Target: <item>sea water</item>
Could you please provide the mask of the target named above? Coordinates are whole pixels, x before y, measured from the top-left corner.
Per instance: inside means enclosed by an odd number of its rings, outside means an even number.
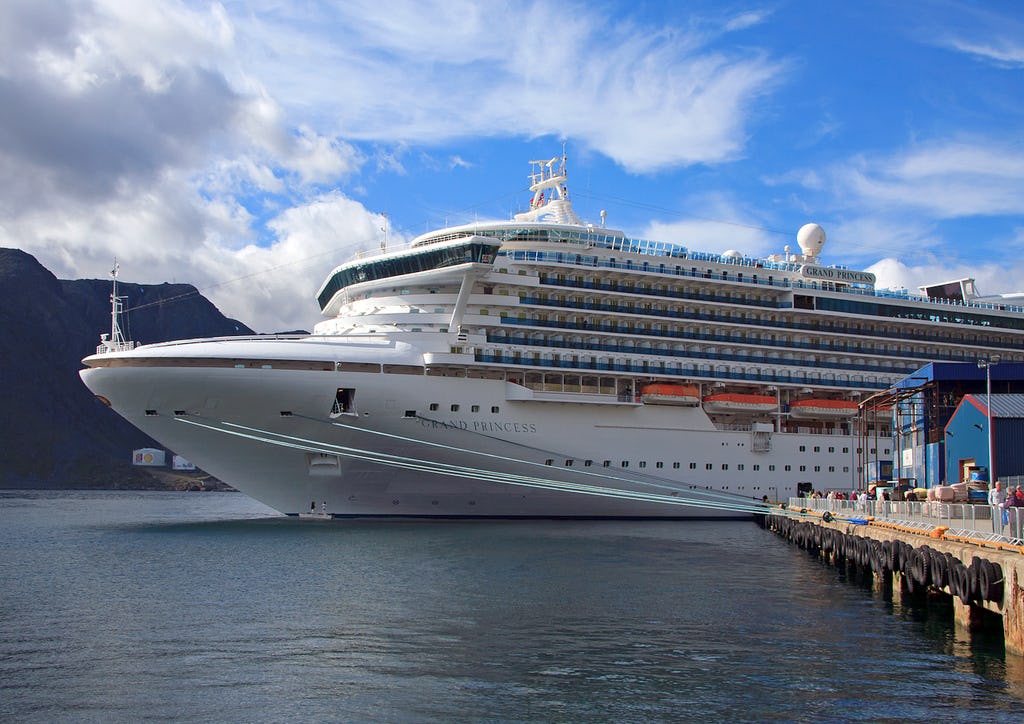
[[[303,521],[281,517],[240,494],[124,492],[0,493],[0,720],[7,722],[185,720],[224,721],[899,721],[1023,721],[1024,661],[1001,650],[1001,641],[973,639],[952,625],[950,610],[895,608],[870,590],[750,522],[459,521]]]

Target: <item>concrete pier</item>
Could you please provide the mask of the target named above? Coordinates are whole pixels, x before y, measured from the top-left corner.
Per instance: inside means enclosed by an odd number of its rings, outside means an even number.
[[[968,632],[1001,620],[1005,651],[1024,658],[1024,551],[1021,547],[995,544],[990,541],[945,536],[942,527],[929,532],[876,521],[824,517],[781,510],[765,517],[764,526],[835,565],[852,565],[873,577],[873,590],[898,602],[913,596],[926,593],[952,596],[954,621]],[[985,616],[983,610],[996,615]]]

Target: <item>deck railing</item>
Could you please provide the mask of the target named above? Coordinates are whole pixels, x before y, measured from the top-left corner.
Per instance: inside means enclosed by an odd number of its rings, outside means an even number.
[[[840,518],[864,519],[870,517],[875,519],[922,529],[928,531],[940,526],[946,526],[953,535],[964,534],[970,537],[1019,545],[1024,545],[1024,507],[999,508],[983,503],[951,503],[931,501],[880,501],[876,500],[856,501],[824,498],[790,498],[787,504],[788,509],[813,511],[817,513],[829,512]]]

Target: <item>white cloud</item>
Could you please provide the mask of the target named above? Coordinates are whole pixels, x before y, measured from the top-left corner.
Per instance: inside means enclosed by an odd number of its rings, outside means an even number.
[[[862,201],[884,207],[914,207],[940,218],[1009,213],[1021,213],[1024,209],[1024,152],[980,146],[966,147],[960,144],[952,144],[912,152],[903,157],[872,165],[864,164],[862,168],[852,167],[839,180]]]
[[[276,234],[274,242],[267,246],[249,245],[232,253],[217,247],[202,250],[201,257],[208,267],[206,294],[227,314],[242,320],[260,331],[283,331],[301,328],[309,329],[321,318],[313,295],[333,267],[351,257],[356,251],[376,249],[381,236],[382,216],[369,212],[360,204],[336,192],[331,192],[302,205],[290,208],[267,224]],[[392,239],[398,245],[403,239]]]
[[[964,52],[990,62],[1014,68],[1024,68],[1024,45],[1015,40],[1000,38],[994,42],[984,43],[975,43],[967,41],[957,40],[951,41],[952,48]]]
[[[944,264],[940,262],[930,262],[926,264],[912,265],[893,257],[886,257],[865,269],[876,275],[876,286],[881,289],[891,289],[906,288],[912,296],[920,294],[919,287],[944,282],[970,278],[975,280],[975,286],[980,295],[993,295],[1015,291],[1024,291],[1024,284],[1017,280],[1024,278],[1024,263],[1016,263],[1009,266],[995,263],[987,263],[980,265],[962,263],[952,264]]]
[[[824,178],[836,201],[847,207],[877,213],[893,212],[925,214],[934,219],[945,219],[992,215],[1018,215],[1024,213],[1024,153],[1017,143],[1000,143],[996,141],[960,139],[937,141],[889,156],[871,157],[860,155],[822,170],[793,171],[770,180],[772,184],[799,182],[807,189],[821,190]]]
[[[727,21],[724,27],[726,31],[733,32],[743,30],[764,23],[771,13],[765,11],[749,11],[738,15]]]
[[[586,6],[567,1],[556,5],[528,3],[510,8],[464,0],[443,2],[353,3],[330,7],[314,6],[314,30],[309,29],[310,18],[271,13],[237,21],[248,63],[282,104],[293,109],[317,108],[317,121],[350,139],[431,143],[474,135],[563,136],[604,153],[632,171],[651,171],[685,164],[733,159],[742,152],[749,107],[778,83],[785,65],[757,52],[728,54],[710,49],[711,35],[692,30],[640,28],[626,20],[606,17]]]
[[[795,247],[796,228],[790,240],[757,225],[755,215],[743,208],[728,196],[720,194],[706,194],[688,198],[687,219],[680,221],[653,221],[643,231],[641,236],[648,239],[671,242],[682,245],[693,251],[716,253],[734,250],[751,257],[763,257],[769,254],[782,252],[785,244],[789,243]]]

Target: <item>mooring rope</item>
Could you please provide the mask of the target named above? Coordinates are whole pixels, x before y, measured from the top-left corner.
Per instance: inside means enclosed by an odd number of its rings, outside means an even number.
[[[686,487],[656,476],[641,474],[637,477],[624,477],[612,474],[574,468],[571,474],[583,475],[589,477],[657,488],[722,502],[731,505],[735,504],[757,506],[763,511],[766,505],[758,501],[737,499],[737,497],[723,492]],[[553,469],[549,464],[503,456],[441,443],[437,443],[381,431],[367,429],[334,421],[325,421],[303,416],[306,419],[323,422],[352,431],[381,436],[395,440],[444,449],[470,455],[485,457],[526,466],[534,466],[549,470]],[[513,442],[512,444],[532,451],[554,456],[564,456],[564,453],[557,452]],[[475,431],[463,430],[465,432],[501,442],[508,441]],[[418,415],[415,419],[441,423]]]

